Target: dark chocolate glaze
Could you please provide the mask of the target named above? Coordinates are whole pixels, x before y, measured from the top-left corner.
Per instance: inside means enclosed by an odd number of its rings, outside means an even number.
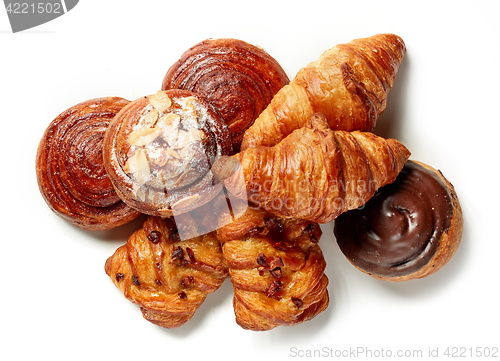
[[[352,261],[354,265],[372,274],[391,277],[402,276],[415,272],[427,264],[437,251],[441,235],[449,229],[453,210],[452,200],[445,184],[435,173],[412,161],[408,161],[394,183],[384,186],[362,207],[342,214],[335,221],[334,231],[339,245],[345,256]]]

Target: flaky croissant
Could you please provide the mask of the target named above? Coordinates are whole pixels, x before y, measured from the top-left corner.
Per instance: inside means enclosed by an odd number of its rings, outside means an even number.
[[[237,323],[243,328],[258,331],[269,330],[279,326],[292,326],[311,319],[326,309],[329,302],[327,287],[328,279],[324,272],[326,265],[318,241],[321,236],[321,230],[318,224],[296,219],[280,219],[261,209],[249,207],[242,213],[232,215],[233,221],[220,228],[217,232],[218,237],[222,244],[223,254],[229,268],[229,272],[234,291],[233,304]],[[224,214],[220,218],[228,217],[230,215]]]
[[[294,130],[306,124],[313,113],[320,112],[326,115],[331,129],[350,131],[356,130],[369,131],[374,129],[377,118],[385,110],[387,95],[392,87],[401,62],[406,52],[405,44],[401,38],[393,34],[381,34],[366,38],[357,39],[345,44],[338,45],[324,52],[318,59],[300,70],[292,81],[275,95],[269,106],[265,109],[246,132],[241,145],[241,150],[260,145],[271,146],[276,144]]]
[[[220,244],[214,232],[209,233],[186,240],[181,240],[173,218],[163,218],[150,216],[144,223],[142,228],[134,233],[128,240],[126,245],[121,246],[106,262],[105,271],[116,286],[124,295],[129,300],[139,305],[145,319],[159,326],[167,328],[174,328],[180,326],[192,318],[195,312],[204,301],[208,294],[218,289],[228,275],[227,267],[222,256]]]
[[[296,130],[274,147],[259,147],[247,149],[231,157],[222,157],[214,165],[212,169],[217,178],[223,181],[225,187],[236,197],[244,198],[278,216],[304,219],[312,222],[327,223],[345,211],[359,207],[371,198],[377,189],[393,181],[403,167],[411,152],[395,139],[385,139],[368,132],[358,132],[333,131],[329,128],[326,118],[320,114],[313,114],[307,126]]]

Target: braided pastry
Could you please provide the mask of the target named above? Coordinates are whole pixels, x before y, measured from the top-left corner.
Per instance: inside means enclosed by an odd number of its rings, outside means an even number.
[[[288,77],[277,61],[262,49],[240,40],[234,39],[207,39],[195,45],[186,51],[181,57],[168,71],[163,79],[162,90],[175,88],[189,90],[209,100],[219,111],[228,127],[232,139],[233,151],[237,152],[246,129],[252,125],[254,121],[270,102],[275,94],[285,85],[289,83]]]
[[[223,157],[214,164],[213,171],[231,193],[239,198],[244,198],[278,216],[304,219],[312,222],[327,223],[347,210],[358,208],[371,198],[377,189],[393,181],[408,159],[410,152],[399,142],[393,139],[385,139],[368,132],[359,132],[331,131],[323,114],[314,114],[308,125],[295,131],[274,147],[259,147],[247,149],[231,157]]]
[[[104,135],[111,120],[129,101],[116,97],[107,97],[88,100],[69,108],[52,121],[45,131],[40,141],[36,157],[36,175],[40,191],[47,204],[57,215],[76,226],[86,230],[102,230],[116,227],[138,217],[140,213],[129,207],[118,197],[106,172],[103,164],[102,151]]]
[[[242,213],[229,215],[224,213],[220,219],[231,217],[233,221],[227,223],[216,232],[222,244],[223,255],[228,265],[234,291],[233,304],[237,322],[242,328],[257,331],[269,330],[279,326],[291,326],[312,319],[327,308],[329,301],[327,288],[328,279],[324,272],[326,265],[318,241],[321,236],[321,230],[318,224],[296,219],[280,219],[261,209],[249,207]]]
[[[144,223],[142,228],[137,231],[128,239],[127,244],[122,246],[106,261],[105,272],[128,300],[139,305],[145,319],[161,327],[170,328],[179,327],[190,319],[206,298],[208,294],[218,289],[228,275],[227,267],[222,256],[220,244],[214,232],[209,233],[186,240],[181,240],[175,223],[172,218],[163,218],[150,216]]]
[[[345,44],[338,45],[324,52],[318,59],[300,70],[292,81],[275,95],[269,106],[262,112],[245,134],[240,149],[246,149],[260,145],[271,146],[276,144],[294,130],[306,124],[313,113],[324,113],[332,130],[356,131],[370,131],[374,129],[378,116],[384,111],[388,94],[393,85],[397,72],[406,52],[406,47],[401,38],[393,34],[380,34],[367,38],[357,39]]]

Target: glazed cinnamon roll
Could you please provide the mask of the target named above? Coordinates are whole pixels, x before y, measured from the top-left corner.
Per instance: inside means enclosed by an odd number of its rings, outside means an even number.
[[[111,120],[129,101],[116,97],[109,97],[89,100],[78,104],[66,110],[53,120],[45,131],[39,144],[36,159],[36,175],[40,191],[47,204],[58,216],[83,229],[90,230],[102,230],[116,227],[138,217],[140,213],[124,204],[116,193],[103,165],[102,152],[102,146],[104,135]]]
[[[162,89],[169,89],[176,88],[190,90],[208,99],[220,112],[229,129],[232,139],[234,152],[238,151],[245,130],[250,127],[261,112],[265,109],[279,89],[290,82],[288,77],[278,62],[265,51],[258,47],[237,39],[208,39],[195,45],[186,51],[181,57],[167,72],[162,83]]]
[[[156,216],[170,216],[187,212],[207,203],[217,195],[222,188],[211,172],[211,165],[222,155],[231,153],[231,142],[227,128],[217,111],[204,99],[189,91],[173,89],[164,91],[135,100],[122,109],[112,121],[105,136],[103,152],[105,167],[120,197],[130,206],[143,213]]]
[[[451,259],[457,250],[461,240],[463,225],[463,218],[458,198],[453,186],[441,173],[430,166],[416,161],[408,161],[394,183],[381,188],[363,207],[342,214],[335,221],[334,231],[340,248],[349,261],[360,270],[378,279],[396,282],[425,277],[437,271]]]

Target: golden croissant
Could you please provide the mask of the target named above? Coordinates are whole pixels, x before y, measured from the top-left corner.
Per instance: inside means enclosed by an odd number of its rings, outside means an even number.
[[[350,131],[356,130],[369,131],[374,129],[378,117],[385,109],[387,96],[393,85],[397,72],[406,52],[405,44],[401,38],[393,34],[381,34],[366,38],[357,39],[345,44],[340,44],[326,51],[316,60],[300,70],[292,81],[281,89],[273,98],[271,102],[255,121],[253,125],[246,131],[241,146],[241,150],[260,145],[271,146],[276,144],[294,130],[306,124],[313,113],[321,112],[327,117],[331,129]]]
[[[172,218],[163,218],[150,216],[144,223],[142,228],[135,232],[128,240],[126,244],[117,249],[115,253],[106,261],[105,271],[116,286],[124,295],[129,300],[139,305],[145,319],[159,326],[167,328],[174,328],[180,326],[192,318],[195,312],[204,301],[208,294],[218,289],[228,275],[227,267],[222,255],[220,244],[214,232],[209,233],[186,240],[181,241],[177,227]]]
[[[308,221],[295,219],[280,219],[261,209],[249,207],[243,213],[231,215],[234,220],[217,230],[217,235],[222,244],[223,254],[229,268],[229,272],[234,291],[233,304],[237,323],[243,328],[258,331],[270,330],[278,326],[291,326],[312,319],[327,308],[329,301],[327,288],[328,279],[324,272],[326,265],[318,241],[321,236],[319,225]],[[224,213],[221,218],[230,216]]]
[[[389,183],[393,182],[409,157],[410,153],[406,147],[396,140],[383,138],[368,132],[331,131],[324,115],[314,113],[307,126],[296,130],[278,144],[272,147],[261,146],[247,149],[231,157],[225,156],[216,161],[212,169],[217,178],[223,181],[225,187],[237,198],[248,198],[249,202],[257,205],[280,217],[298,218],[320,223],[326,223],[334,219],[343,212],[360,207],[372,197],[377,189]]]

